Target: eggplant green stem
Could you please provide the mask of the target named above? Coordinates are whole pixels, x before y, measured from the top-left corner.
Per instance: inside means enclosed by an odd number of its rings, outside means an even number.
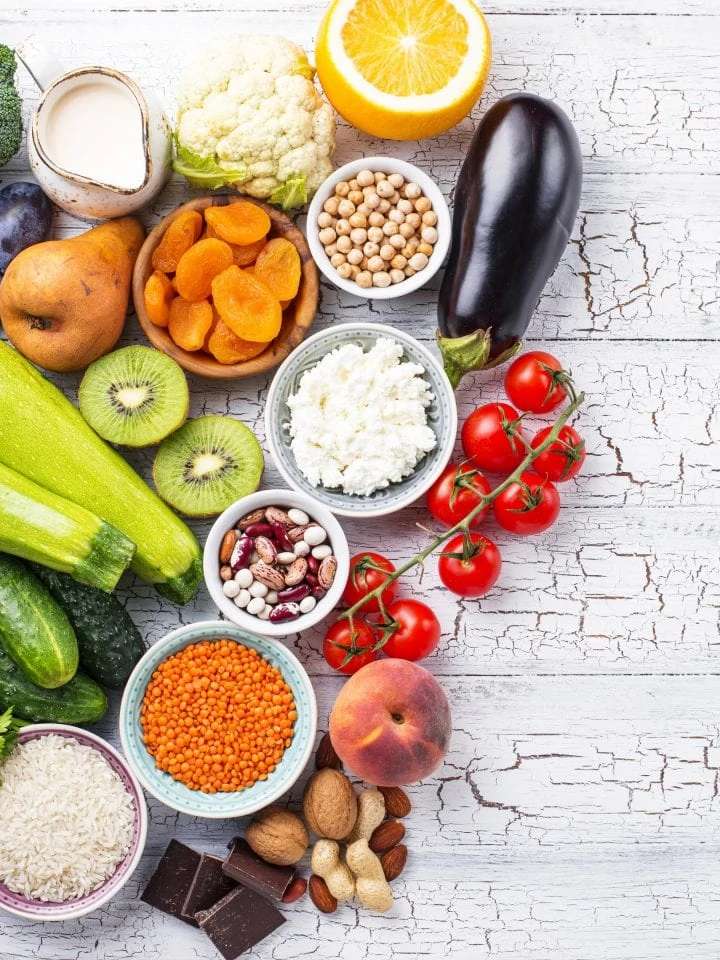
[[[531,467],[537,457],[545,451],[557,439],[562,428],[584,402],[584,393],[579,393],[559,415],[548,434],[540,444],[533,448],[525,441],[526,455],[516,469],[502,482],[487,494],[481,497],[477,505],[459,522],[444,532],[433,537],[425,548],[399,567],[384,580],[383,584],[369,592],[344,612],[340,614],[339,619],[351,619],[367,603],[377,598],[383,610],[381,595],[389,583],[393,582],[409,570],[422,563],[449,539],[460,533],[465,533],[470,530],[473,519],[484,510],[501,494],[520,478],[523,473]]]

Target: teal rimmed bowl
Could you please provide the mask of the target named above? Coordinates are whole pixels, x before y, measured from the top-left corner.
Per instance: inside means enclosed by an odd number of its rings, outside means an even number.
[[[170,633],[152,646],[136,666],[125,687],[120,710],[119,731],[124,753],[130,768],[145,789],[153,796],[171,808],[188,815],[214,819],[233,818],[251,814],[275,801],[292,787],[305,768],[313,747],[317,723],[317,709],[315,696],[308,674],[295,656],[278,641],[251,633],[225,621],[206,621],[184,626]],[[224,638],[233,639],[253,649],[279,670],[292,691],[298,715],[292,741],[277,767],[267,778],[241,791],[211,794],[191,789],[158,768],[143,742],[140,720],[140,711],[145,691],[154,671],[162,662],[191,643]]]

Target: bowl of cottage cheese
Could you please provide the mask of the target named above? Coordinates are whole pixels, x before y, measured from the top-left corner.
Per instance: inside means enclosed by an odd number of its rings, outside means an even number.
[[[337,515],[374,517],[395,512],[422,496],[442,472],[452,453],[457,430],[457,413],[453,390],[439,362],[418,340],[385,324],[347,323],[319,332],[302,343],[279,368],[269,390],[265,412],[267,445],[279,471],[292,488],[310,495]]]

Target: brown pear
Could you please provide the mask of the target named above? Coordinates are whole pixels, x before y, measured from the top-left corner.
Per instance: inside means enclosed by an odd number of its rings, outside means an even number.
[[[38,243],[25,249],[11,261],[0,284],[0,319],[8,338],[19,351],[32,362],[50,371],[80,371],[113,348],[122,332],[127,312],[133,268],[146,233],[139,219],[124,217],[102,224],[72,238]]]

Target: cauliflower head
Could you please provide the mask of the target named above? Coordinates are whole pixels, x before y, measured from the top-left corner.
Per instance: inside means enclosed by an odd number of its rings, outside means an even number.
[[[198,56],[183,78],[178,93],[178,117],[175,135],[176,149],[175,170],[185,176],[191,185],[213,189],[231,184],[241,192],[279,204],[285,209],[305,203],[332,171],[331,155],[335,145],[335,117],[331,106],[323,100],[313,84],[314,72],[302,47],[278,35],[236,35],[217,42]]]

